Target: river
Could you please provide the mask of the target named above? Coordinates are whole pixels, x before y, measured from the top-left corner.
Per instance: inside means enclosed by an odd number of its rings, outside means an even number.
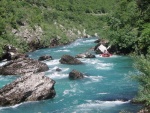
[[[71,44],[54,48],[50,48],[37,50],[31,53],[28,53],[30,58],[38,59],[41,55],[45,55],[45,54],[53,56],[53,60],[44,62],[49,66],[49,71],[45,72],[47,76],[51,78],[56,81],[55,88],[56,92],[56,96],[52,99],[40,101],[32,102],[27,102],[19,104],[14,106],[6,107],[0,107],[0,113],[116,113],[128,111],[129,112],[135,113],[142,107],[139,105],[130,103],[130,100],[137,94],[138,88],[138,84],[130,78],[136,72],[132,66],[133,62],[131,58],[127,56],[114,55],[108,58],[104,58],[96,55],[96,58],[79,58],[85,64],[78,65],[74,65],[60,64],[59,61],[62,55],[67,54],[74,56],[80,53],[89,52],[95,54],[90,48],[94,47],[96,45],[94,42],[97,38],[88,38],[86,39],[79,39],[72,43]],[[83,73],[86,76],[82,79],[76,80],[70,80],[68,77],[69,72],[75,69]],[[8,83],[9,83],[16,79],[19,76],[4,76],[0,75],[0,87],[2,87]],[[60,68],[62,71],[56,73],[56,68]],[[4,65],[1,62],[0,65]]]

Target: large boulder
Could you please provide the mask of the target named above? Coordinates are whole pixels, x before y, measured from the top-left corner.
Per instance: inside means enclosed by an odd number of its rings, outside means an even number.
[[[0,74],[3,75],[20,75],[31,72],[34,73],[41,72],[49,70],[48,66],[46,66],[48,65],[44,63],[37,60],[36,60],[29,58],[18,58],[20,59],[12,60],[1,67],[0,68]]]
[[[55,97],[56,92],[55,91],[54,87],[55,81],[51,79],[48,77],[44,76],[44,72],[36,74],[27,74],[19,78],[13,82],[7,85],[0,89],[0,106],[8,106],[18,104],[22,102],[29,101],[36,101],[48,99]]]
[[[84,77],[82,73],[76,70],[72,70],[69,74],[69,78],[73,80],[78,79],[84,78]]]
[[[66,64],[82,64],[82,62],[76,58],[72,57],[74,56],[67,55],[63,55],[59,61],[61,62],[59,63]]]

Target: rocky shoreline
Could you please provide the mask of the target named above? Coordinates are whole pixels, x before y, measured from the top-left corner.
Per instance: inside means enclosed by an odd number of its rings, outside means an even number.
[[[17,104],[28,101],[37,101],[41,100],[50,99],[54,98],[56,94],[54,86],[55,82],[54,80],[50,78],[45,76],[44,72],[49,70],[49,68],[47,64],[41,61],[47,60],[51,60],[53,59],[52,56],[44,55],[38,58],[40,59],[36,60],[35,60],[28,57],[29,56],[25,54],[21,54],[16,50],[18,49],[11,46],[6,46],[5,49],[6,52],[2,58],[7,60],[7,63],[1,66],[0,67],[0,75],[6,76],[7,75],[13,75],[11,76],[19,75],[19,78],[14,81],[13,82],[6,85],[0,89],[0,106],[9,106]],[[64,55],[60,60],[60,63],[65,64],[71,64],[73,65],[78,64],[82,64],[82,62],[77,59],[73,57],[68,55]],[[79,75],[80,72],[73,74],[74,79],[75,78],[79,78],[80,74]],[[58,70],[58,69],[56,70],[61,71],[60,69]]]

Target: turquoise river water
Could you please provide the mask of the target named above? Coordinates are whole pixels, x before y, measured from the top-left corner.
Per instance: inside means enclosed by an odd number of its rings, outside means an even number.
[[[94,42],[97,38],[89,38],[87,39],[79,39],[72,43],[68,45],[54,48],[50,48],[37,50],[31,53],[29,53],[29,57],[37,59],[42,55],[48,54],[52,56],[54,60],[44,62],[49,66],[49,70],[45,74],[49,77],[56,81],[55,88],[56,92],[56,96],[52,99],[44,100],[43,101],[29,102],[22,103],[14,106],[4,107],[0,107],[0,113],[116,113],[123,112],[127,111],[131,113],[135,113],[142,107],[139,105],[130,103],[130,100],[137,94],[138,88],[138,84],[130,78],[134,73],[135,71],[132,66],[132,61],[130,57],[124,56],[113,55],[112,57],[106,58],[101,57],[98,55],[96,55],[96,58],[79,58],[85,64],[79,65],[72,65],[60,64],[59,61],[62,55],[67,54],[74,56],[80,53],[89,52],[96,54],[92,51],[87,51],[96,45]],[[71,80],[68,78],[69,72],[73,70],[73,68],[85,74],[85,76],[83,79],[75,80]],[[9,83],[16,79],[19,76],[4,76],[0,75],[0,87],[3,87],[4,85]],[[60,68],[62,71],[56,73],[56,68]],[[1,62],[0,65],[4,65]]]

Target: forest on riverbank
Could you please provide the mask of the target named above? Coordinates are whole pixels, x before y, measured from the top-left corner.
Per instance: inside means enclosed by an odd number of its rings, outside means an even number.
[[[40,1],[36,0],[0,0],[0,5],[0,57],[4,51],[3,49],[4,45],[10,44],[18,48],[22,52],[26,52],[30,50],[30,45],[39,45],[42,47],[49,47],[51,39],[55,38],[59,38],[59,43],[65,44],[75,40],[78,36],[82,37],[86,33],[90,35],[97,33],[100,38],[104,38],[110,40],[111,45],[114,45],[117,51],[122,52],[126,54],[135,54],[140,56],[137,58],[135,67],[141,72],[137,79],[142,86],[137,97],[135,101],[146,103],[146,105],[150,105],[150,76],[149,72],[150,68],[150,58],[148,57],[150,53],[150,1],[148,0],[104,0],[83,0],[85,1],[77,0],[44,0]],[[16,35],[17,33],[22,27],[26,27],[25,31],[30,31],[29,36],[33,35],[32,41],[27,41],[28,36],[21,37],[23,35]],[[37,37],[36,32],[37,28],[42,29],[40,34]],[[34,32],[35,36],[31,33]]]
[[[74,41],[76,38],[81,37],[87,33],[92,36],[95,32],[99,35],[102,30],[104,22],[107,16],[107,13],[110,12],[113,7],[114,2],[112,2],[116,0],[109,1],[107,0],[106,1],[100,0],[93,1],[89,0],[84,1],[76,0],[44,0],[40,1],[36,0],[15,0],[11,1],[7,0],[1,0],[0,7],[1,12],[0,15],[0,50],[0,55],[1,55],[3,51],[2,47],[5,45],[10,44],[20,49],[21,52],[26,52],[31,49],[30,45],[41,45],[43,47],[48,47],[50,44],[50,40],[54,38],[59,38],[59,42],[64,44],[70,42]],[[35,32],[38,31],[37,28],[41,29],[41,34],[38,35],[40,36],[34,35],[39,33]],[[32,37],[32,41],[28,42],[26,40],[31,37]],[[40,40],[40,44],[38,43],[39,39]]]
[[[144,103],[147,107],[148,113],[150,110],[150,56],[149,58],[150,52],[150,1],[148,0],[123,0],[117,3],[119,4],[116,7],[115,11],[112,12],[108,17],[106,29],[106,37],[108,37],[111,42],[116,45],[119,51],[123,51],[128,54],[133,53],[134,55],[133,54],[135,61],[135,68],[139,70],[139,72],[135,78],[139,83],[140,85],[139,91],[137,96],[134,100],[135,102]]]

